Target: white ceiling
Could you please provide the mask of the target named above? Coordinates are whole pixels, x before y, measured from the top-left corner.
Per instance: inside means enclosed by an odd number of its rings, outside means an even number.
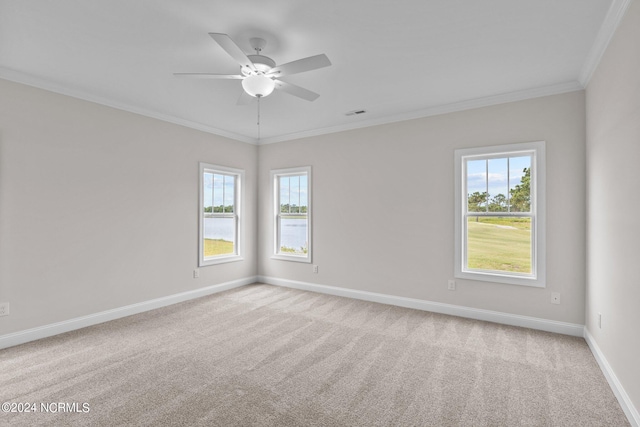
[[[208,36],[209,32],[227,33],[250,55],[249,37],[262,37],[268,41],[263,53],[280,64],[325,52],[333,66],[281,78],[321,94],[314,103],[277,91],[261,100],[261,143],[358,127],[510,100],[580,89],[599,58],[598,49],[608,41],[612,18],[621,0],[269,0],[0,0],[0,77],[83,98],[248,142],[258,142],[257,105],[235,105],[242,90],[240,80],[214,80],[175,78],[173,72],[238,73],[239,65]],[[368,113],[352,117],[344,114],[354,109],[365,109]]]

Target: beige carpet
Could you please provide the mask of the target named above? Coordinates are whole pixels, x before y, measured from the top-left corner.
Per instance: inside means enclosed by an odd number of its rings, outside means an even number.
[[[320,426],[624,426],[629,424],[583,339],[266,285],[253,285],[0,351],[0,402],[47,404],[61,402],[74,412],[38,413],[0,413],[0,425],[84,425]]]

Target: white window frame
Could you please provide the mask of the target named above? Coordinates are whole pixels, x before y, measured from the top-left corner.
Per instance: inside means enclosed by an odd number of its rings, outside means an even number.
[[[242,186],[244,179],[244,170],[200,162],[199,165],[199,221],[198,266],[200,267],[242,260],[242,239],[243,235],[242,216],[242,203],[243,197]],[[234,212],[231,214],[224,214],[225,217],[231,217],[235,218],[235,232],[234,253],[214,256],[205,258],[204,253],[204,173],[210,173],[226,175],[232,175],[235,177],[234,200]]]
[[[545,145],[544,141],[531,142],[455,150],[455,261],[454,276],[457,278],[538,287],[546,287],[546,273],[546,200]],[[531,155],[532,160],[531,169],[531,204],[532,274],[524,274],[495,271],[479,271],[466,268],[467,198],[466,161],[471,160],[511,157],[517,156],[518,154]],[[523,216],[516,213],[500,212],[498,216]]]
[[[312,257],[312,186],[311,166],[300,167],[272,170],[271,175],[273,202],[273,234],[274,242],[272,259],[300,262],[307,263],[311,263]],[[280,232],[279,227],[281,214],[280,210],[279,177],[301,175],[306,173],[307,180],[307,253],[302,255],[284,252],[280,252]]]

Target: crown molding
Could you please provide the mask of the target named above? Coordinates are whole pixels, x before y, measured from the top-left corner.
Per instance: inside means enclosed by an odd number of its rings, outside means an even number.
[[[584,63],[580,72],[579,79],[580,84],[586,88],[601,59],[605,52],[632,0],[613,0],[589,53]]]
[[[576,91],[585,89],[577,80],[558,84],[502,94],[468,100],[395,115],[388,116],[330,127],[260,139],[257,145],[262,145],[327,134],[409,120],[439,115],[507,103]]]
[[[5,68],[0,67],[0,78],[106,106],[152,118],[254,145],[262,145],[299,139],[403,121],[433,116],[506,103],[582,90],[585,88],[577,81],[573,81],[557,84],[474,99],[403,113],[329,127],[259,139],[249,137],[173,116],[115,101],[45,80],[28,74]]]
[[[110,99],[94,95],[87,92],[75,89],[62,85],[25,73],[2,67],[0,67],[0,78],[33,87],[102,105],[174,124],[235,140],[255,145],[259,142],[257,139],[227,131],[170,115],[123,103]]]

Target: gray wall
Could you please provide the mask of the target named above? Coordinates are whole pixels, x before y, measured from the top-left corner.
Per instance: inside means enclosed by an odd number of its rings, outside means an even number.
[[[0,319],[0,333],[8,333],[257,274],[472,307],[580,324],[584,323],[584,209],[585,151],[584,92],[571,93],[257,147],[72,98],[0,80],[0,301],[11,302],[11,316]],[[445,288],[453,273],[453,151],[457,148],[537,140],[547,140],[548,269],[546,289],[459,280],[455,293]],[[200,280],[191,278],[197,259],[197,163],[201,161],[245,169],[245,261],[202,268]],[[313,169],[313,263],[319,265],[319,274],[312,274],[311,265],[270,259],[272,244],[270,169],[312,165]],[[550,304],[551,291],[562,292],[562,305]]]
[[[638,169],[640,162],[640,50],[638,46],[640,39],[640,2],[632,2],[590,82],[586,90],[587,120],[588,224],[588,273],[586,327],[605,357],[636,408],[640,408],[640,283],[636,271],[640,257],[640,224],[638,220],[640,209],[640,179]],[[598,327],[597,314],[602,313],[602,329]]]
[[[259,147],[259,229],[258,272],[265,276],[420,299],[580,324],[584,323],[585,273],[585,126],[584,92],[576,92],[326,135]],[[547,285],[545,289],[457,279],[456,292],[447,291],[447,280],[453,277],[454,231],[454,149],[502,144],[547,140]],[[312,165],[313,187],[313,263],[319,265],[319,274],[313,274],[311,265],[270,259],[273,241],[269,171],[273,169]],[[551,292],[561,292],[561,305],[550,304]]]
[[[56,322],[223,282],[250,277],[256,275],[256,189],[257,147],[145,117],[22,85],[0,80],[0,301],[11,303],[11,316],[0,318],[0,335]],[[191,277],[197,262],[198,161],[245,169],[245,261],[202,268],[199,280]]]

